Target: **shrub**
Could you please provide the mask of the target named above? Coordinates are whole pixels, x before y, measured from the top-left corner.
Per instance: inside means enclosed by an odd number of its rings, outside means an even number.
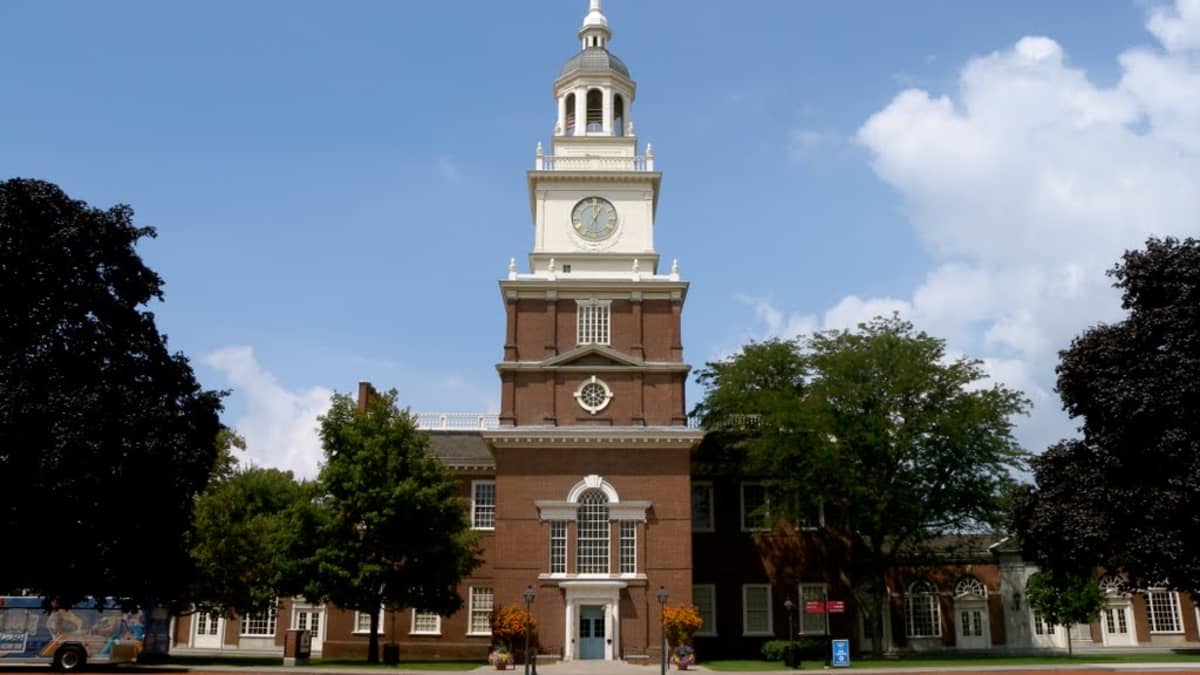
[[[761,648],[762,659],[769,661],[782,661],[784,657],[784,650],[790,645],[795,645],[800,651],[800,658],[807,660],[822,660],[824,656],[823,642],[811,640],[803,640],[792,642],[784,640],[773,640],[764,643]]]
[[[521,606],[514,604],[510,604],[495,610],[491,618],[492,635],[495,642],[509,650],[513,647],[515,639],[524,637],[527,623],[530,633],[536,633],[537,628],[536,621]]]
[[[683,645],[690,645],[694,634],[701,628],[703,623],[698,611],[694,606],[680,606],[672,607],[668,606],[663,608],[663,618],[664,630],[667,641],[672,648]]]

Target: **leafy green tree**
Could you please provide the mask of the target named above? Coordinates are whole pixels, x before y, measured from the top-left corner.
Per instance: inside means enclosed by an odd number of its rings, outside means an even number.
[[[191,567],[186,543],[195,499],[207,484],[216,453],[221,393],[201,389],[185,356],[170,351],[147,304],[162,299],[162,279],[142,262],[134,247],[144,237],[155,237],[155,229],[133,225],[133,210],[121,204],[104,211],[70,198],[54,185],[38,180],[16,179],[0,182],[0,477],[0,526],[7,532],[35,532],[37,543],[5,557],[3,584],[71,601],[88,594],[173,603],[185,594]]]
[[[232,429],[223,425],[218,433],[216,442],[217,450],[217,455],[213,465],[210,480],[214,482],[227,480],[232,477],[238,467],[239,461],[235,450],[245,451],[247,446],[243,437],[238,434]]]
[[[1013,524],[1027,555],[1048,570],[1089,575],[1097,566],[1122,575],[1133,588],[1165,584],[1183,591],[1200,592],[1200,461],[1200,290],[1200,244],[1197,240],[1149,239],[1144,250],[1128,251],[1110,273],[1121,292],[1126,318],[1118,323],[1094,326],[1079,336],[1059,355],[1058,389],[1068,413],[1081,421],[1082,439],[1062,441],[1033,461],[1035,484],[1014,506]]]
[[[417,429],[413,416],[397,407],[395,390],[369,396],[360,409],[348,395],[333,395],[330,411],[320,418],[320,433],[326,458],[319,479],[324,520],[316,523],[320,530],[314,559],[316,573],[305,594],[310,598],[322,598],[372,616],[367,660],[378,662],[378,626],[381,606],[393,611],[406,608],[450,614],[463,605],[455,587],[480,563],[475,535],[470,529],[466,504],[458,495],[458,483],[428,452],[428,436]]]
[[[192,597],[196,611],[243,615],[268,606],[275,598],[297,592],[303,585],[302,564],[305,554],[296,547],[296,529],[317,495],[314,483],[296,481],[291,472],[268,468],[249,467],[235,471],[228,477],[213,484],[197,501],[191,551],[198,571]]]
[[[838,574],[871,619],[868,623],[876,652],[881,650],[882,613],[887,605],[886,573],[940,534],[986,530],[1001,523],[1012,470],[1022,467],[1026,456],[1013,437],[1012,417],[1027,409],[1023,395],[999,385],[986,386],[979,361],[947,358],[943,341],[914,330],[912,324],[895,317],[876,319],[853,330],[820,332],[794,341],[777,340],[747,345],[740,353],[724,361],[707,364],[697,378],[707,391],[696,411],[710,432],[699,457],[767,478],[775,496],[770,508],[801,518],[824,507],[826,543],[839,561]]]
[[[1031,608],[1050,624],[1062,626],[1067,633],[1069,655],[1073,653],[1070,627],[1075,624],[1089,624],[1097,619],[1104,603],[1104,597],[1095,578],[1088,576],[1071,575],[1042,570],[1031,575],[1026,584],[1026,598]]]

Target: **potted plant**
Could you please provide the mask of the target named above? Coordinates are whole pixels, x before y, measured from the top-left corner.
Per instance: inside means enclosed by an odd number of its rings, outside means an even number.
[[[682,671],[687,670],[689,666],[695,664],[695,655],[694,648],[689,644],[683,644],[674,648],[672,655],[678,669]]]
[[[495,666],[497,670],[507,670],[512,664],[513,659],[511,654],[505,646],[501,644],[495,647],[489,655],[489,663]]]

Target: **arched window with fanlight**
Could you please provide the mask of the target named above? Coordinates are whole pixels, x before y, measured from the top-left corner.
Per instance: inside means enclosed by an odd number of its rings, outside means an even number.
[[[584,493],[578,501],[577,522],[577,571],[581,574],[607,574],[609,570],[609,548],[610,532],[608,499],[604,492],[598,489],[591,489]]]
[[[940,637],[940,620],[938,596],[937,590],[933,583],[927,580],[918,580],[909,585],[905,600],[906,630],[907,636],[911,638]]]

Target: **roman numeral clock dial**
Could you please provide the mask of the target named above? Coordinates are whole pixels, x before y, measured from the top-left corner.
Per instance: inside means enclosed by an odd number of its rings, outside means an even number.
[[[616,230],[618,222],[616,210],[610,202],[602,197],[592,196],[584,199],[577,203],[572,211],[571,218],[573,227],[577,235],[586,240],[595,242],[602,241],[610,237]]]

